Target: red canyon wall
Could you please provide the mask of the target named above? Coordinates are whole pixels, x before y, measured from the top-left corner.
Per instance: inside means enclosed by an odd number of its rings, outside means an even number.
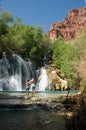
[[[66,40],[68,40],[76,38],[80,30],[85,29],[86,27],[86,5],[85,7],[78,9],[71,9],[69,12],[67,17],[65,18],[64,19],[62,22],[57,22],[51,25],[49,32],[48,30],[48,35],[50,38],[50,39],[54,41],[54,40],[60,36],[61,36]]]

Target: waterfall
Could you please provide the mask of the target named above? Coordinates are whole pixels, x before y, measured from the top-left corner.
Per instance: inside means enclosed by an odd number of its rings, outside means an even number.
[[[38,79],[38,81],[36,85],[37,90],[40,91],[45,91],[48,87],[48,78],[45,67],[42,67],[41,70],[40,75]]]
[[[25,89],[25,83],[28,78],[30,80],[33,76],[36,80],[36,73],[35,68],[31,61],[29,60],[26,61],[22,59],[19,55],[15,54],[12,54],[12,59],[10,60],[8,60],[5,53],[3,53],[3,56],[1,60],[0,58],[0,91],[3,90],[8,90],[17,91],[21,91]]]
[[[22,58],[18,55],[13,53],[12,55],[12,59],[10,61],[7,57],[5,53],[3,53],[3,56],[1,60],[0,58],[0,91],[6,90],[9,91],[20,91],[25,90],[25,83],[26,81],[31,79],[33,77],[37,82],[36,85],[36,90],[39,91],[46,91],[44,90],[48,89],[48,79],[45,67],[42,67],[40,71],[40,75],[39,76],[37,81],[37,79],[37,75],[35,67],[31,61],[29,60],[27,60],[27,61]]]

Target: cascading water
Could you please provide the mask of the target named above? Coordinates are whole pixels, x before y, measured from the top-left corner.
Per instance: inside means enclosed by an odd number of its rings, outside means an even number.
[[[45,91],[48,87],[48,78],[45,67],[42,67],[41,70],[40,75],[38,79],[38,81],[36,87],[38,91]]]
[[[31,79],[33,76],[36,80],[36,72],[34,66],[30,60],[26,61],[23,60],[19,55],[15,54],[12,55],[12,60],[8,60],[5,53],[3,53],[3,56],[1,60],[0,61],[0,90],[8,90],[17,91],[21,91],[25,89],[25,83],[27,79]]]
[[[47,76],[45,67],[42,67],[40,71],[40,74],[38,80],[37,79],[37,74],[34,66],[30,60],[26,61],[22,59],[19,55],[13,53],[12,55],[12,59],[10,60],[8,60],[6,55],[4,51],[2,59],[0,59],[0,91],[6,90],[9,91],[7,90],[16,91],[20,91],[25,90],[25,83],[29,78],[29,81],[32,77],[36,79],[34,80],[37,80],[36,89],[38,91],[45,91],[48,87],[48,78]]]

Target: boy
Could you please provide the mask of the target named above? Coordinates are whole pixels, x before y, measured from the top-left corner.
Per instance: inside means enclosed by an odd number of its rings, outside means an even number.
[[[30,87],[30,83],[28,79],[25,84],[26,88],[26,96],[30,95],[29,94]]]

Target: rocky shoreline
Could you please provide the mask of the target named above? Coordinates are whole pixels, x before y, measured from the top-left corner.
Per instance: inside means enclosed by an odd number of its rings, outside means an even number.
[[[0,109],[6,109],[4,108],[13,109],[19,109],[23,108],[21,109],[27,108],[42,107],[43,109],[54,110],[64,110],[65,108],[64,109],[64,104],[62,104],[62,103],[66,96],[66,94],[63,95],[59,94],[52,94],[50,95],[46,94],[48,95],[44,94],[37,94],[35,95],[37,96],[33,97],[31,95],[27,97],[26,97],[25,93],[0,93],[0,100],[1,98],[0,103]]]
[[[59,93],[36,93],[35,97],[32,97],[31,92],[29,96],[26,96],[25,92],[21,93],[20,91],[20,93],[18,92],[14,93],[16,92],[0,92],[0,109],[26,109],[41,108],[47,110],[61,111],[65,111],[70,107],[72,107],[69,105],[72,105],[76,103],[73,99],[72,101],[72,98],[80,94],[82,92],[75,93],[77,94],[66,93],[62,94],[64,93],[57,94]]]

